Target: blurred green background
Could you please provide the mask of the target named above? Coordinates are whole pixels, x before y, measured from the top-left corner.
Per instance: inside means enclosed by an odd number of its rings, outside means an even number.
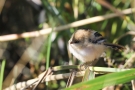
[[[90,18],[97,16],[109,15],[111,13],[119,14],[119,16],[93,23],[78,26],[73,28],[69,26],[68,28],[56,32],[52,30],[52,33],[38,36],[30,37],[29,36],[25,38],[20,38],[15,40],[1,41],[0,44],[0,56],[1,62],[6,59],[6,64],[5,69],[3,73],[4,81],[9,74],[10,76],[10,71],[14,68],[15,70],[11,78],[12,84],[15,83],[28,80],[36,77],[42,72],[46,70],[46,68],[51,67],[63,65],[69,65],[69,62],[73,64],[79,64],[80,62],[72,59],[71,55],[68,54],[67,43],[70,37],[74,31],[80,28],[86,28],[98,31],[105,37],[106,37],[108,42],[115,43],[125,46],[127,49],[123,51],[110,50],[105,53],[107,53],[105,65],[107,67],[114,67],[118,68],[125,64],[126,60],[130,59],[134,53],[135,48],[134,29],[134,24],[135,16],[134,12],[127,15],[122,15],[120,10],[124,10],[130,8],[134,8],[135,4],[135,0],[40,0],[5,0],[4,6],[1,5],[0,24],[0,35],[21,34],[25,32],[39,31],[43,29],[57,27],[61,26],[77,21]],[[65,88],[67,80],[60,80],[56,81],[51,81],[47,87],[44,83],[38,86],[38,90],[53,90],[59,90]],[[22,64],[23,60],[27,59],[24,65],[26,64],[22,71],[19,67],[14,65],[21,59],[20,65]],[[127,86],[120,87],[116,90],[126,90],[125,87],[131,88],[131,84]],[[69,72],[69,70],[65,71],[60,71],[55,74]],[[27,51],[28,58],[23,54]],[[19,72],[19,75],[15,74]],[[134,64],[131,66],[134,67]]]

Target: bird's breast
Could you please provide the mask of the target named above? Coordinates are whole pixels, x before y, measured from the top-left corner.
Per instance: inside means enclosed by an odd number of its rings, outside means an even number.
[[[69,45],[69,49],[70,51],[75,57],[83,62],[89,62],[94,60],[100,57],[103,52],[104,52],[105,48],[103,45],[90,45],[79,48],[74,45]]]

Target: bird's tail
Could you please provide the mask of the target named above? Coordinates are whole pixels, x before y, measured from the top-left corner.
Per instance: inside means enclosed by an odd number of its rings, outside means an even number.
[[[124,50],[125,48],[125,47],[120,45],[108,43],[104,43],[105,46],[112,48],[116,50]]]

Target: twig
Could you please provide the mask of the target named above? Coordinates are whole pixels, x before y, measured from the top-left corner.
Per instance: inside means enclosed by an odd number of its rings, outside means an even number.
[[[58,31],[65,30],[69,28],[72,28],[85,25],[88,24],[97,22],[112,18],[117,17],[120,15],[116,13],[112,13],[110,14],[104,15],[92,17],[92,18],[85,19],[78,21],[72,23],[57,27],[54,27],[54,31]],[[51,32],[52,28],[46,28],[48,29],[44,29],[37,31],[38,30],[31,32],[27,32],[20,34],[13,34],[0,36],[0,41],[7,41],[14,40],[22,38],[33,37],[37,37],[41,35],[49,34]],[[135,8],[131,8],[123,10],[122,9],[121,14],[130,14],[134,12],[135,12]]]
[[[131,80],[132,88],[132,90],[135,90],[135,80]]]
[[[66,87],[70,87],[73,83],[76,73],[76,72],[77,71],[73,70],[70,75],[68,79]]]
[[[52,75],[52,69],[50,67],[45,73],[44,71],[44,75],[40,78],[39,79],[37,83],[32,90],[35,90],[36,88],[44,78],[45,80],[48,75]]]
[[[113,6],[105,0],[96,0],[96,2],[97,2],[103,6],[109,9],[119,15],[121,18],[126,19],[124,15],[121,11],[118,10]]]
[[[29,80],[25,82],[21,82],[16,84],[4,89],[5,90],[16,90],[14,89],[19,90],[24,87],[31,86],[33,83],[34,82],[38,81],[39,77],[38,78]],[[46,77],[46,80],[45,78],[43,82],[55,80],[66,79],[69,77],[70,73],[66,73],[64,74],[50,75]],[[77,72],[75,77],[82,77],[84,73],[84,71],[80,71],[82,72]]]
[[[37,82],[40,78],[41,80],[41,76],[42,78],[44,74],[44,72],[37,77],[37,78],[29,80],[25,82],[20,82],[5,89],[3,90],[16,90],[14,89],[19,90],[21,89],[19,88],[23,88],[28,86],[33,85],[33,81],[34,83]],[[96,74],[101,72],[104,73],[118,72],[128,70],[130,69],[122,69],[114,68],[110,68],[106,67],[108,68],[102,67],[89,67],[90,70],[96,72]],[[55,80],[65,79],[69,77],[70,75],[70,73],[66,73],[64,74],[50,75],[48,76],[44,79],[43,80],[43,82]],[[77,72],[75,75],[75,77],[82,77],[84,75],[84,71],[80,71],[82,72]],[[62,66],[63,67],[65,68],[63,69],[66,69],[70,68],[70,65],[68,66]],[[61,69],[59,67],[61,67],[59,66],[54,67],[56,72],[56,68],[58,68],[59,68],[59,71],[60,70],[62,70],[62,68]],[[77,67],[75,64],[74,67]]]
[[[126,33],[117,38],[114,42],[115,43],[117,43],[119,40],[128,35],[135,35],[135,31],[130,31]]]
[[[131,68],[133,65],[135,61],[135,52],[126,62],[124,65],[124,68]]]

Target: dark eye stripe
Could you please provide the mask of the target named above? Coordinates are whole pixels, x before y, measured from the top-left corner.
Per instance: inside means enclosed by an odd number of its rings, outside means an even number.
[[[103,36],[99,33],[97,32],[94,33],[95,37]]]
[[[80,43],[80,41],[79,40],[75,40],[74,43]]]

